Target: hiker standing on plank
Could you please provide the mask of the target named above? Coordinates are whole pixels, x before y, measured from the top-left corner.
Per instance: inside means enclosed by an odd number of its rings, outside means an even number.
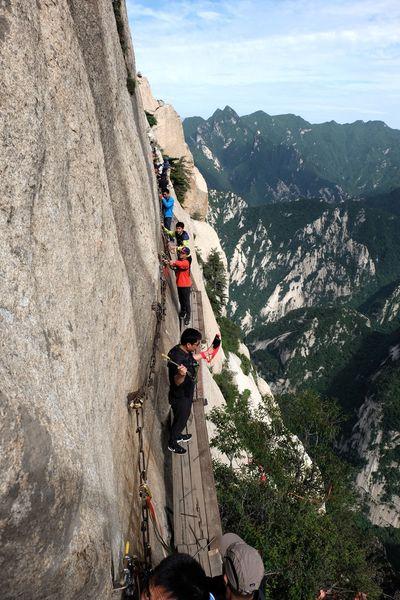
[[[168,187],[162,194],[161,198],[162,202],[163,220],[164,227],[169,230],[171,229],[171,226],[173,215],[174,198],[170,194]]]
[[[189,235],[184,229],[184,222],[177,222],[175,226],[175,231],[169,230],[164,226],[162,226],[163,231],[171,240],[175,241],[177,251],[180,251],[184,247],[189,247]]]
[[[176,282],[180,306],[179,318],[184,319],[184,324],[188,325],[190,321],[191,307],[190,297],[192,284],[190,271],[192,259],[190,255],[190,251],[188,247],[183,247],[178,252],[178,260],[172,261],[165,260],[164,262],[170,266],[175,271],[176,277]]]
[[[169,394],[169,400],[173,413],[173,420],[171,428],[168,449],[172,452],[179,454],[186,454],[186,449],[179,445],[179,442],[188,442],[192,438],[191,434],[184,434],[182,433],[187,423],[191,410],[195,385],[196,371],[201,354],[194,352],[198,352],[202,335],[198,330],[191,328],[184,330],[181,336],[180,343],[172,348],[168,354],[170,362],[168,362],[169,380],[170,387]]]

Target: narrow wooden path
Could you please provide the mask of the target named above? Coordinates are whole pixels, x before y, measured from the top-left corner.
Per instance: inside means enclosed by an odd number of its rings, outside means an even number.
[[[184,456],[173,454],[173,487],[174,533],[175,545],[178,551],[188,553],[199,561],[208,576],[215,576],[221,573],[220,561],[215,550],[210,549],[211,542],[221,533],[221,525],[210,451],[204,408],[205,401],[203,379],[205,366],[201,360],[192,412],[186,431],[192,434],[192,441],[186,446],[188,451]],[[191,326],[204,332],[204,325],[201,292],[194,290],[191,297],[192,305],[192,319]]]

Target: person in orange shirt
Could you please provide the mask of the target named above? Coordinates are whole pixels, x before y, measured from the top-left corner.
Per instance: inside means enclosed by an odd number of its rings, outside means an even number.
[[[184,325],[189,325],[191,313],[191,301],[190,303],[191,288],[192,284],[190,271],[192,259],[190,255],[190,248],[184,247],[178,251],[178,260],[174,261],[168,261],[169,266],[175,271],[177,288],[180,305],[180,310],[179,317],[184,320]]]

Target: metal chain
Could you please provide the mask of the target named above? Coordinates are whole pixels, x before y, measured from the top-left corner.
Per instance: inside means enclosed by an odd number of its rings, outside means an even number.
[[[149,511],[146,500],[149,494],[147,483],[147,469],[143,433],[144,423],[143,406],[149,396],[149,392],[152,387],[157,358],[158,343],[160,338],[161,330],[161,324],[165,317],[166,293],[167,284],[161,263],[160,264],[160,279],[161,301],[153,303],[152,308],[156,314],[156,326],[154,334],[152,350],[149,363],[148,374],[144,386],[136,392],[128,395],[128,408],[135,410],[136,416],[136,432],[138,435],[138,447],[139,493],[141,504],[141,519],[140,528],[142,536],[143,554],[144,564],[146,568],[151,568],[152,564],[152,554],[150,540]],[[151,438],[148,445],[151,446]],[[153,428],[152,426],[151,437],[153,433]]]

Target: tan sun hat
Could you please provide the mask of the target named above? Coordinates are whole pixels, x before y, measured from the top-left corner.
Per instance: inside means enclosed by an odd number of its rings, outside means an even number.
[[[212,547],[218,548],[222,558],[225,555],[227,550],[230,545],[237,542],[244,543],[244,540],[236,534],[232,533],[227,533],[218,537],[212,542]]]
[[[223,561],[225,573],[232,588],[241,594],[251,594],[259,589],[264,576],[264,567],[262,559],[257,550],[244,542],[239,537],[239,541],[230,544],[223,556]]]

